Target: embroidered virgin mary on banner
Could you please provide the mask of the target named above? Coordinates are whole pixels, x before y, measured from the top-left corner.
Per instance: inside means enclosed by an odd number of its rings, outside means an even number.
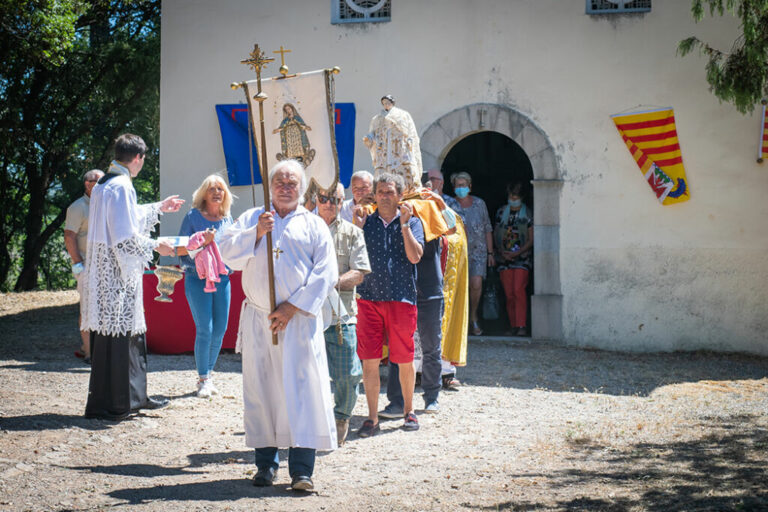
[[[305,167],[312,163],[316,151],[310,147],[309,139],[306,132],[311,131],[311,127],[307,125],[291,103],[286,103],[283,107],[283,118],[279,127],[273,130],[273,134],[280,133],[281,152],[276,155],[277,160],[295,159],[303,163]]]
[[[262,80],[262,91],[267,97],[263,104],[266,145],[267,168],[272,168],[279,160],[294,159],[303,163],[308,181],[314,181],[321,189],[329,189],[338,179],[339,168],[335,140],[333,98],[333,73],[329,70],[319,70],[311,72],[297,74],[286,78],[276,77]],[[251,110],[254,133],[259,133],[258,118],[258,103],[255,98],[257,87],[256,81],[248,81],[246,85],[246,92]]]

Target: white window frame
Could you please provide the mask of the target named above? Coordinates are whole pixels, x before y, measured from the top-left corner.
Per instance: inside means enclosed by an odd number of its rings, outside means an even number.
[[[391,21],[391,4],[392,0],[381,0],[376,4],[369,8],[363,8],[356,4],[351,0],[331,0],[331,24],[359,23],[372,23],[387,22]],[[363,15],[361,18],[341,18],[340,2],[346,3],[347,7]],[[373,17],[370,15],[376,12],[387,6],[389,3],[390,16],[382,17]]]

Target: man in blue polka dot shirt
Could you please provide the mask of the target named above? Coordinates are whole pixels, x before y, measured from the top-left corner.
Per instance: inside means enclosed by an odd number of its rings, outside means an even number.
[[[398,365],[404,404],[404,430],[417,430],[419,425],[413,406],[413,395],[415,374],[413,365],[414,353],[414,333],[417,322],[416,264],[421,260],[424,248],[424,233],[421,221],[413,215],[413,208],[407,203],[399,204],[405,185],[402,177],[384,172],[374,179],[374,192],[378,210],[367,216],[359,206],[355,215],[356,223],[363,228],[372,271],[358,288],[358,355],[363,364],[363,378],[369,415],[358,432],[359,437],[370,437],[378,432],[379,365],[383,355],[383,344],[386,335],[390,362]]]

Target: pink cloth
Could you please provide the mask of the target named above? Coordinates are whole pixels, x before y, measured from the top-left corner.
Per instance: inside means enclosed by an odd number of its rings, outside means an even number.
[[[211,293],[216,291],[215,283],[220,282],[219,274],[227,275],[228,272],[223,262],[217,246],[215,242],[211,242],[200,251],[194,258],[197,273],[199,278],[206,280],[205,292]],[[191,236],[186,248],[191,251],[197,249],[204,244],[204,232],[200,231]]]

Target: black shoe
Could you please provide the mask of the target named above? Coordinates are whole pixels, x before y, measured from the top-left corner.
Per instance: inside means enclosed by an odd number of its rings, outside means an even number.
[[[130,416],[130,412],[118,414],[111,413],[106,411],[86,411],[84,417],[88,419],[101,419],[113,421],[120,421],[125,419]]]
[[[272,486],[276,480],[277,476],[277,470],[269,467],[268,468],[260,469],[253,478],[253,485],[259,487],[263,487]]]
[[[380,431],[380,427],[378,423],[374,425],[373,421],[369,419],[366,419],[363,424],[360,428],[357,433],[358,437],[362,438],[366,438],[370,437],[374,435]]]
[[[82,360],[83,363],[89,366],[91,366],[91,359],[89,356],[85,356]]]
[[[291,489],[295,491],[310,491],[314,490],[314,486],[312,481],[310,477],[306,476],[297,476],[292,479]]]
[[[158,399],[148,398],[146,403],[138,408],[133,410],[135,412],[141,409],[159,409],[165,407],[170,403],[169,399],[165,398]]]

